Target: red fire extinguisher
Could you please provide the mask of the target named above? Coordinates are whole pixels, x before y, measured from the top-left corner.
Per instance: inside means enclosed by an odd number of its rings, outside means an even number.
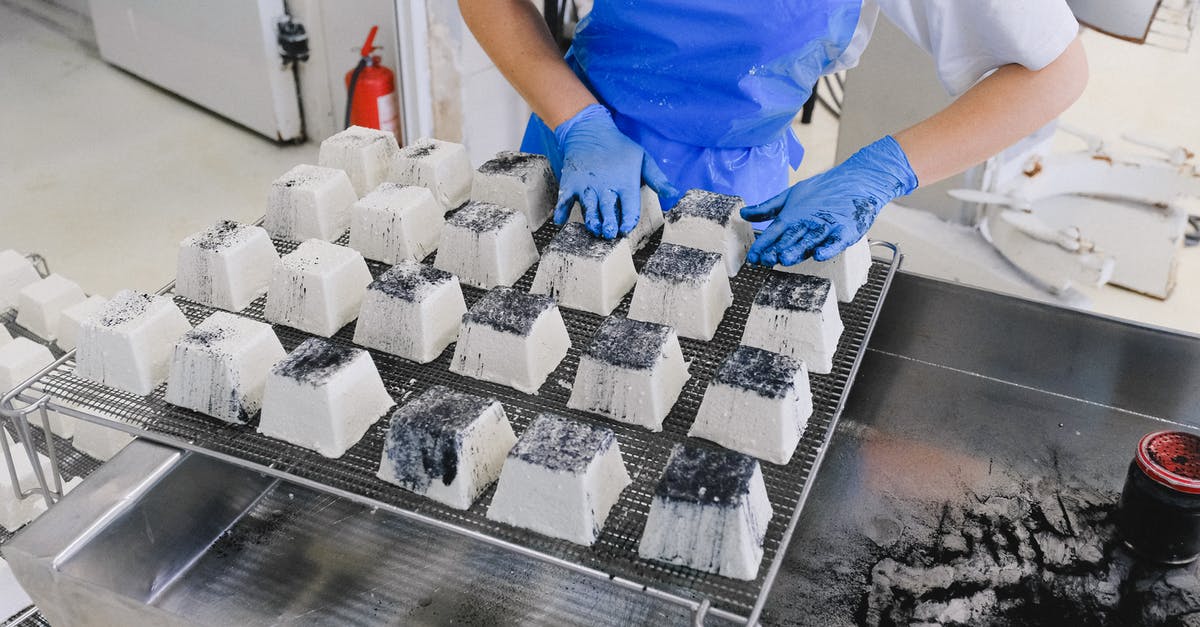
[[[400,140],[398,99],[396,93],[394,72],[380,64],[380,57],[371,53],[378,48],[373,45],[379,26],[373,26],[361,50],[361,58],[355,68],[346,74],[347,98],[345,121],[345,127],[354,125],[390,131]]]

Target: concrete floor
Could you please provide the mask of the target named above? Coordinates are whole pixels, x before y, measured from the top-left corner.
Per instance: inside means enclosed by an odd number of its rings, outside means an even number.
[[[316,145],[280,146],[102,62],[88,39],[86,20],[44,19],[44,3],[29,0],[0,0],[0,128],[0,246],[45,254],[54,269],[80,282],[88,292],[106,295],[125,287],[155,289],[172,278],[177,241],[219,219],[254,220],[263,213],[267,184],[293,164],[315,161]],[[1122,131],[1134,130],[1200,148],[1200,117],[1194,116],[1194,104],[1200,96],[1200,43],[1187,54],[1131,45],[1090,32],[1084,36],[1092,66],[1092,79],[1084,98],[1063,117],[1072,124],[1114,138]],[[1200,333],[1200,248],[1184,251],[1176,294],[1165,303],[1111,287],[1087,291],[1096,312]],[[897,228],[881,231],[900,239],[906,250],[908,267],[930,275],[1029,296],[1037,294],[1019,285],[1011,276],[989,279],[976,241],[959,248],[905,235],[924,229],[923,223],[895,210],[880,220]],[[837,133],[837,121],[819,107],[813,125],[797,128],[808,155],[798,175],[807,176],[832,166]],[[981,271],[963,273],[966,265]]]

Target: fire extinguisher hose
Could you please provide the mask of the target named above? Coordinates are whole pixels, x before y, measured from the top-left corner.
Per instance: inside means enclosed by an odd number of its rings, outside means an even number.
[[[367,65],[368,58],[364,56],[357,64],[353,72],[347,88],[347,98],[345,112],[344,128],[348,129],[351,125],[351,115],[354,97],[355,87],[361,73]]]

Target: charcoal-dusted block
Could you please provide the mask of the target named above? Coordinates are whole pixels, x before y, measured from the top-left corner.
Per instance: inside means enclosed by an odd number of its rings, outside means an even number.
[[[455,391],[443,386],[434,386],[393,413],[384,445],[378,477],[383,480],[457,509],[468,509],[485,488],[498,478],[506,456],[517,440],[500,401]]]
[[[192,327],[186,317],[169,297],[124,289],[82,323],[76,351],[76,376],[137,395],[148,395],[167,378],[174,345]]]
[[[338,239],[350,226],[350,207],[358,197],[348,176],[343,170],[325,167],[302,164],[294,167],[272,183],[269,192],[264,226],[272,237],[299,242],[309,239],[332,241]]]
[[[260,410],[268,372],[286,353],[270,325],[251,319],[223,312],[215,312],[182,337],[175,346],[168,381],[166,398],[167,402],[228,422],[242,424]]]
[[[638,223],[628,235],[622,237],[630,242],[631,249],[636,252],[646,246],[657,231],[664,227],[664,214],[661,208],[661,202],[658,194],[647,186],[642,186],[640,198],[641,202],[640,215]],[[585,218],[582,206],[577,201],[573,206],[569,218],[570,222],[584,222]]]
[[[339,169],[345,171],[358,197],[363,197],[389,178],[398,156],[399,148],[394,134],[388,131],[357,126],[352,126],[323,140],[319,149],[318,164],[323,167]]]
[[[695,420],[688,435],[709,440],[727,448],[778,464],[789,463],[812,412],[812,400],[807,371],[803,363],[787,356],[748,346],[740,346],[731,353],[722,364],[706,390]]]
[[[662,241],[722,254],[728,276],[734,276],[743,264],[747,253],[754,240],[753,227],[740,216],[740,209],[745,206],[741,198],[692,188],[666,215],[666,223]]]
[[[774,269],[785,272],[808,275],[827,279],[832,282],[839,302],[851,302],[857,294],[858,290],[868,282],[872,259],[868,240],[863,238],[835,257],[823,262],[811,258],[791,266],[776,265]]]
[[[403,186],[393,183],[383,183],[352,205],[349,247],[361,252],[366,258],[390,264],[409,259],[419,261],[435,251],[439,245],[444,224],[444,212],[429,189],[412,186]]]
[[[773,511],[767,495],[759,462],[752,457],[731,451],[703,449],[676,445],[656,489],[639,547],[641,558],[664,561],[736,579],[752,580],[756,577],[763,554],[763,542]]]
[[[615,433],[608,429],[545,413],[539,415],[521,436],[507,457],[487,515],[490,519],[582,545],[594,544],[611,509],[631,480],[625,468]]]
[[[474,173],[466,148],[461,144],[429,138],[422,138],[400,150],[389,180],[400,184],[429,188],[444,212],[457,209],[470,199]]]
[[[770,272],[755,297],[745,327],[742,344],[784,354],[804,362],[811,373],[830,374],[839,338],[844,329],[831,282],[827,279],[798,274]]]
[[[538,259],[538,253],[524,216],[518,211],[487,203],[471,202],[448,219],[443,232],[441,244],[434,262],[435,267],[451,272],[466,284],[486,289],[501,285],[513,285]]]
[[[712,339],[725,312],[733,300],[730,284],[719,254],[664,242],[643,266],[635,287],[629,311],[629,318],[673,326],[681,336],[708,341]]]
[[[280,258],[266,230],[261,227],[240,224],[232,221],[224,220],[205,230],[188,237],[181,242],[177,258],[176,293],[189,300],[228,311],[241,311],[267,291],[272,269]]]
[[[535,293],[548,294],[556,298],[561,306],[603,315],[609,315],[636,282],[637,276],[627,239],[609,240],[594,236],[578,223],[567,223],[544,249],[531,289]]]
[[[355,343],[422,363],[426,363],[438,357],[448,345],[457,339],[462,316],[466,311],[465,301],[457,278],[450,273],[411,261],[404,261],[389,269],[368,287],[354,335]]]
[[[492,203],[519,211],[525,216],[530,231],[536,230],[545,223],[552,213],[557,201],[558,184],[548,159],[542,155],[519,152],[500,152],[492,159],[480,166],[475,174],[471,197],[473,201]]]
[[[596,413],[618,421],[641,426],[653,431],[660,431],[664,420],[690,376],[675,331],[668,326],[642,321],[611,317],[602,323],[591,343],[581,356],[568,407]]]
[[[259,432],[267,436],[315,451],[326,457],[336,458],[341,456],[362,437],[370,426],[379,419],[394,405],[370,356],[365,350],[338,345],[320,338],[311,338],[305,341],[272,368],[266,383]]]
[[[549,296],[525,293],[513,288],[499,287],[492,289],[462,317],[463,324],[450,367],[451,371],[462,375],[506,385],[530,394],[536,394],[541,385],[567,354],[571,342],[555,300]]]
[[[304,242],[292,252],[282,257],[274,266],[264,310],[265,319],[275,324],[280,324],[329,338],[357,316],[368,286],[373,279],[362,255],[358,251],[324,241],[313,239]]]

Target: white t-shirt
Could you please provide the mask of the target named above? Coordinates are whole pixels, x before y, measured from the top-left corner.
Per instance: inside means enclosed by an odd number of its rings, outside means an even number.
[[[857,28],[847,49],[837,61],[835,71],[854,67],[868,44],[880,11],[915,42],[933,56],[941,82],[952,96],[959,96],[992,71],[1004,65],[1017,63],[1031,70],[1040,70],[1059,57],[1079,33],[1079,24],[1064,0],[864,0],[862,12]]]

